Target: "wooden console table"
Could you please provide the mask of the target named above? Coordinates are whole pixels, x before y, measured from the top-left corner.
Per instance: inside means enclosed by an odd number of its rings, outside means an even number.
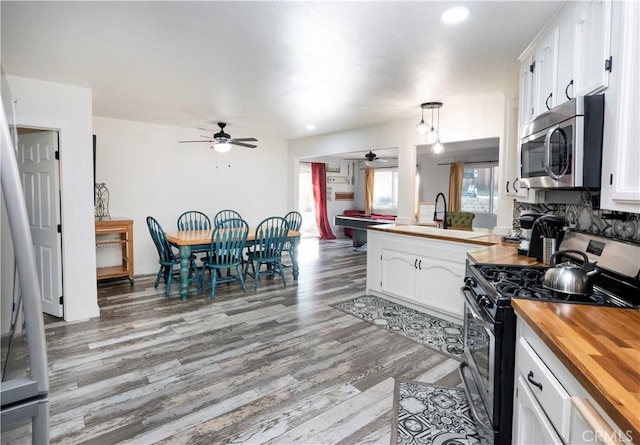
[[[117,244],[121,246],[121,264],[113,266],[97,268],[97,280],[124,277],[128,277],[131,285],[134,285],[134,257],[133,234],[133,220],[125,218],[114,218],[95,218],[95,224],[96,246]],[[105,236],[107,235],[116,235],[114,236]]]

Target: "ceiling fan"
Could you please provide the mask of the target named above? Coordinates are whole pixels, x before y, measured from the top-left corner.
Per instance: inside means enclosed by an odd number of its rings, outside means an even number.
[[[388,162],[388,159],[379,158],[377,155],[370,150],[369,153],[365,154],[365,157],[367,165],[371,165],[375,162]]]
[[[257,138],[232,138],[228,133],[223,132],[227,124],[223,122],[217,124],[220,128],[220,131],[214,134],[212,138],[203,140],[183,141],[179,141],[179,143],[191,143],[202,142],[213,143],[212,148],[221,153],[228,152],[231,148],[232,145],[242,146],[253,149],[257,147],[256,145],[245,143],[253,141],[257,142]],[[215,131],[203,128],[199,128],[202,130],[209,131]]]

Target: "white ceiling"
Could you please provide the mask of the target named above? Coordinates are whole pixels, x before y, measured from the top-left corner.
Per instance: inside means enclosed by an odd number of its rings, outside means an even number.
[[[562,2],[479,1],[457,2],[430,1],[414,2],[293,2],[289,1],[231,2],[169,2],[16,2],[0,1],[2,67],[8,74],[92,88],[94,115],[189,127],[215,127],[215,122],[226,121],[230,135],[296,139],[415,116],[418,122],[421,102],[444,101],[443,114],[448,104],[462,104],[467,96],[517,91],[517,58]],[[447,25],[439,21],[440,13],[450,5],[466,3],[472,11],[467,23]],[[314,131],[304,130],[308,122],[317,125]]]

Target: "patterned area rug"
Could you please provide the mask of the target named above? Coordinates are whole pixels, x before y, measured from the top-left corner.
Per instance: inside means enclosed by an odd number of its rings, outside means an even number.
[[[463,354],[463,326],[416,310],[375,296],[365,296],[334,305],[333,307],[363,319],[375,325],[411,339],[457,360],[462,360]]]
[[[485,444],[489,443],[489,439],[482,436],[483,431],[476,428],[473,420],[464,390],[438,386],[417,382],[396,382],[394,398],[393,422],[394,428],[392,432],[391,443],[402,445],[468,445]]]

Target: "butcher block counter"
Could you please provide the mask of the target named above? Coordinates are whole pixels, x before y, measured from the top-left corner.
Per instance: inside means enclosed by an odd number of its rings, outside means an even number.
[[[512,299],[512,304],[518,317],[524,320],[551,350],[616,424],[625,431],[630,431],[632,440],[637,444],[640,437],[640,311],[631,309],[623,309],[574,304],[552,303],[520,299]]]
[[[519,299],[511,299],[516,314],[528,324],[618,426],[631,432],[632,440],[639,445],[640,431],[640,310],[622,309],[575,304],[553,303]],[[502,238],[485,229],[475,229],[471,231],[447,230],[415,225],[404,225],[388,224],[368,228],[370,232],[400,235],[443,241],[452,241],[451,250],[463,245],[475,244],[479,247],[466,250],[466,258],[473,263],[545,266],[533,258],[517,254],[517,245],[502,242]],[[374,269],[375,273],[367,272],[376,278],[368,282],[373,293],[384,289],[377,288],[380,272]],[[372,260],[369,268],[380,262],[378,258],[380,246],[373,244]],[[416,262],[409,264],[410,268],[421,262],[416,250]],[[420,241],[416,239],[413,243],[420,246]],[[430,287],[435,282],[430,279]]]

